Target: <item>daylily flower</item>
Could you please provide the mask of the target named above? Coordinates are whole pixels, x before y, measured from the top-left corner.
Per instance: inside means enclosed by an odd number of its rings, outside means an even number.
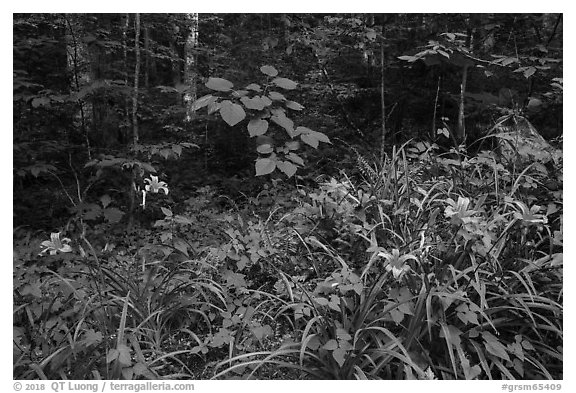
[[[156,176],[151,175],[149,179],[147,178],[143,180],[147,183],[149,183],[145,186],[145,190],[148,192],[156,193],[160,192],[158,191],[162,189],[167,196],[169,191],[167,183],[163,181],[158,181],[158,177]]]
[[[72,247],[68,244],[71,240],[67,238],[60,239],[60,232],[56,233],[51,233],[51,240],[42,241],[41,246],[43,249],[39,255],[42,255],[48,251],[51,255],[55,255],[59,252],[67,253],[72,251]]]
[[[536,214],[541,210],[541,206],[537,205],[534,205],[529,209],[526,204],[520,201],[514,201],[514,203],[520,208],[514,212],[514,216],[519,220],[529,223],[537,224],[540,223],[544,224],[547,223],[547,217],[543,214]]]
[[[474,219],[472,216],[477,213],[474,209],[469,209],[470,199],[468,198],[459,196],[457,202],[450,198],[449,197],[446,201],[448,205],[445,209],[444,213],[446,217],[451,217],[454,224],[467,223],[473,221]]]
[[[388,263],[385,266],[386,270],[390,272],[391,271],[395,279],[399,280],[406,272],[410,270],[410,266],[406,264],[406,261],[412,259],[417,261],[417,258],[413,254],[408,254],[400,256],[400,253],[398,249],[393,249],[391,253],[387,252],[379,252],[378,256],[385,258]]]

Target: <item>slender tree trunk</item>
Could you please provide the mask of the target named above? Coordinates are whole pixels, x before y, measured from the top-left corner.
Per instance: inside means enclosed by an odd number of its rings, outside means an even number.
[[[145,54],[144,75],[144,85],[147,90],[149,87],[149,83],[150,61],[150,30],[149,26],[145,24],[143,29],[144,31],[144,50]]]
[[[178,53],[177,43],[178,37],[178,31],[175,27],[172,32],[173,34],[170,41],[171,63],[171,71],[174,88],[175,87],[181,84],[181,74],[180,61],[180,57]],[[178,100],[180,102],[180,96]]]
[[[184,94],[184,103],[186,111],[186,121],[191,121],[194,117],[195,113],[192,109],[192,103],[196,100],[197,94],[196,81],[197,83],[197,65],[195,49],[198,47],[198,13],[186,14],[188,24],[190,29],[186,40],[185,47],[184,80],[187,88]]]
[[[75,20],[77,16],[71,15],[65,15],[66,27],[66,31],[65,35],[66,39],[67,64],[70,74],[72,75],[70,88],[71,92],[79,92],[81,88],[91,83],[91,76],[85,65],[88,52],[86,47],[78,37]],[[88,159],[91,159],[91,146],[89,136],[89,129],[88,125],[89,121],[88,115],[91,111],[90,104],[82,99],[78,99],[78,110],[74,117],[75,126],[80,130],[85,140],[87,151]]]
[[[128,69],[128,43],[127,34],[129,27],[129,22],[130,18],[128,13],[123,15],[122,34],[123,65],[124,85],[127,89],[129,85],[128,76],[129,78]],[[127,93],[125,97],[124,111],[125,117],[125,121],[127,125],[122,126],[123,137],[125,145],[129,145],[129,140],[128,136],[130,131],[129,124],[131,124],[130,109],[130,98]]]
[[[385,61],[384,38],[383,36],[380,48],[381,72],[381,127],[381,135],[380,158],[380,162],[383,163],[384,162],[385,152],[386,125],[386,117],[385,94]]]
[[[140,38],[140,14],[136,12],[135,17],[135,65],[134,80],[133,101],[132,110],[133,140],[133,144],[137,145],[139,140],[138,117],[137,119],[138,103],[139,84],[140,66],[140,46],[139,42]]]
[[[138,111],[138,92],[140,68],[140,48],[139,44],[140,36],[140,13],[135,13],[135,42],[134,46],[135,50],[135,60],[134,83],[132,102],[132,115],[133,147],[139,144],[139,134],[137,113]],[[138,168],[134,166],[131,172],[131,185],[129,195],[130,204],[129,207],[128,229],[132,228],[134,220],[134,213],[136,206],[136,196],[137,187],[136,183],[138,176]]]
[[[376,56],[371,46],[371,45],[366,44],[363,50],[363,59],[364,63],[370,66],[376,66],[377,61],[376,60]],[[375,19],[374,14],[368,14],[365,19],[365,23],[367,27],[374,27],[375,21]]]
[[[435,141],[437,136],[436,132],[437,132],[436,126],[437,118],[438,102],[440,89],[441,81],[441,76],[439,76],[438,79],[437,89],[434,104],[434,108],[433,115],[431,132],[430,136],[432,141]]]
[[[464,109],[466,86],[468,69],[469,65],[464,65],[462,69],[462,76],[460,96],[459,108],[457,130],[457,139],[460,144],[464,142],[466,137],[465,122],[465,116]]]

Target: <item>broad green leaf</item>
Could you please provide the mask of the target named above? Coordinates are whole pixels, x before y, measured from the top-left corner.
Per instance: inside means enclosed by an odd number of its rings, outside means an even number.
[[[346,340],[344,341],[352,340],[352,337],[348,331],[348,330],[341,328],[337,328],[336,331],[336,336],[337,336],[339,340]]]
[[[193,111],[195,111],[209,105],[207,104],[215,102],[218,98],[210,94],[208,94],[198,99],[192,103],[191,107]]]
[[[531,343],[531,342],[525,339],[525,340],[522,341],[522,347],[527,350],[535,350],[534,346]]]
[[[461,345],[461,340],[460,336],[462,335],[462,331],[456,327],[452,325],[444,325],[439,335],[441,338],[445,338],[446,341],[452,345],[452,346],[457,347]]]
[[[265,106],[270,106],[272,104],[272,100],[269,100],[271,99],[265,96],[262,96],[260,97]]]
[[[102,204],[103,208],[105,208],[110,204],[112,200],[110,196],[107,193],[100,198],[100,200]]]
[[[209,88],[216,91],[226,92],[230,91],[233,87],[233,83],[225,79],[221,78],[216,78],[210,77],[208,81],[207,81],[205,85]]]
[[[186,241],[180,238],[175,238],[174,241],[174,246],[177,250],[181,252],[188,257],[189,256],[188,251],[189,246],[188,245]]]
[[[277,168],[284,173],[290,178],[291,177],[296,173],[297,169],[295,165],[288,161],[278,161],[277,164]]]
[[[280,78],[275,78],[272,82],[277,85],[277,86],[287,90],[291,90],[296,88],[297,87],[297,83],[287,78],[282,78],[278,77]]]
[[[503,59],[501,63],[504,67],[505,66],[509,65],[518,61],[518,59],[514,57],[510,57]]]
[[[274,67],[267,65],[260,67],[260,71],[266,75],[273,77],[277,76],[278,74],[278,72]]]
[[[534,67],[526,67],[528,68],[524,71],[524,75],[527,79],[531,76],[536,72],[536,68]]]
[[[346,352],[345,350],[341,348],[336,348],[332,353],[333,358],[334,358],[341,368],[344,365],[345,361],[345,356]]]
[[[242,97],[240,100],[244,106],[248,109],[259,110],[263,110],[266,105],[264,101],[259,97],[250,98],[246,97]]]
[[[118,360],[121,365],[125,367],[131,366],[132,362],[131,360],[130,349],[124,344],[120,344],[117,346],[118,354]]]
[[[92,329],[88,329],[85,334],[84,337],[84,342],[85,342],[87,346],[98,344],[102,341],[103,337],[102,333],[101,332],[97,332]]]
[[[49,106],[50,104],[50,99],[46,97],[36,97],[31,102],[33,107],[36,108],[42,106]]]
[[[242,255],[237,261],[236,263],[238,271],[242,271],[248,264],[250,262],[249,258],[245,255]]]
[[[268,97],[273,100],[278,101],[286,101],[286,97],[282,94],[278,92],[274,91],[270,91],[268,94]]]
[[[303,134],[299,136],[303,142],[311,146],[316,149],[317,147],[318,149],[319,141],[313,135],[309,134]]]
[[[290,151],[295,151],[299,149],[300,145],[301,144],[297,141],[288,141],[286,142],[285,143],[285,147]]]
[[[297,102],[293,101],[286,101],[285,106],[288,108],[293,110],[300,111],[305,108],[303,106]]]
[[[233,126],[243,120],[246,116],[244,109],[240,105],[233,103],[228,100],[226,100],[221,103],[220,114],[222,118],[228,125]]]
[[[194,222],[188,217],[180,215],[176,215],[174,218],[174,221],[179,224],[184,225],[192,225]]]
[[[327,143],[331,143],[328,137],[328,136],[323,133],[315,131],[312,131],[312,133],[316,138],[318,140],[321,142]]]
[[[260,341],[264,338],[269,336],[273,334],[273,332],[270,326],[268,325],[263,325],[265,326],[261,326],[253,328],[251,330],[255,337]]]
[[[531,110],[535,111],[538,110],[542,108],[542,102],[540,99],[536,98],[530,98],[526,109]],[[548,212],[547,215],[549,214]]]
[[[117,359],[119,355],[119,353],[117,349],[113,348],[112,350],[111,348],[106,357],[106,363],[110,363]]]
[[[148,369],[146,365],[142,363],[139,362],[135,364],[133,368],[134,374],[138,375],[139,376],[150,376],[153,378],[154,376]]]
[[[246,96],[249,92],[246,90],[237,90],[232,92],[232,96],[236,98],[240,98]]]
[[[161,210],[166,217],[172,217],[173,213],[172,212],[169,208],[161,207]]]
[[[269,144],[262,144],[257,147],[257,152],[261,154],[269,154],[273,152],[273,147]]]
[[[505,360],[510,361],[510,358],[508,354],[505,346],[493,335],[489,332],[483,331],[482,335],[485,341],[484,345],[487,351],[493,355]]]
[[[226,281],[228,285],[238,288],[244,288],[248,285],[247,284],[245,280],[246,275],[240,273],[236,273],[230,270],[225,270],[223,275],[222,276]]]
[[[42,297],[42,291],[41,289],[42,283],[38,280],[35,281],[25,285],[20,291],[21,291],[21,295],[25,296],[27,295],[31,295],[35,297],[40,298]]]
[[[260,119],[252,119],[248,124],[247,128],[248,128],[249,133],[250,137],[259,136],[259,135],[263,135],[267,132],[269,124],[268,121]]]
[[[315,351],[316,350],[320,347],[320,338],[316,335],[312,335],[310,339],[307,341],[306,346],[306,347],[311,349]]]
[[[300,126],[296,128],[296,130],[298,133],[299,134],[305,134],[312,133],[313,131],[307,127],[301,126]]]
[[[371,41],[374,41],[377,37],[377,32],[372,29],[368,29],[366,32],[366,38]]]
[[[446,52],[440,49],[438,49],[438,53],[443,56],[449,59],[450,57],[450,55]]]
[[[255,166],[256,172],[256,176],[260,176],[269,174],[273,172],[275,170],[276,166],[276,161],[269,158],[260,158],[256,160]]]
[[[175,144],[177,145],[173,145],[172,148],[173,153],[177,155],[178,156],[180,156],[182,152],[182,147],[183,146]]]
[[[247,90],[251,90],[253,91],[260,92],[262,90],[260,85],[253,83],[252,83],[247,86],[246,87]]]
[[[390,314],[392,318],[396,324],[400,324],[404,318],[405,314],[400,311],[396,309],[392,309],[394,310],[390,310]]]
[[[213,114],[214,113],[220,109],[221,105],[221,103],[219,102],[213,101],[215,102],[209,102],[207,106],[207,110],[209,115]]]
[[[89,204],[84,206],[84,213],[83,218],[86,220],[94,220],[100,217],[102,213],[102,209],[99,205],[93,204]]]
[[[323,345],[323,349],[327,350],[332,351],[338,348],[338,343],[336,340],[332,339],[327,342],[327,343]]]
[[[329,139],[325,134],[315,131],[309,129],[305,127],[298,127],[296,131],[300,131],[301,133],[300,137],[303,142],[317,149],[319,142],[331,143]]]
[[[409,56],[405,55],[406,56],[399,56],[398,59],[410,62],[414,62],[419,59],[418,58],[418,57],[413,56]]]
[[[117,208],[111,207],[113,208],[106,208],[103,212],[104,217],[108,222],[113,223],[118,223],[121,219],[124,214],[126,214]]]
[[[293,131],[294,129],[294,122],[290,119],[284,115],[273,115],[271,118],[272,121],[282,127],[289,132]]]

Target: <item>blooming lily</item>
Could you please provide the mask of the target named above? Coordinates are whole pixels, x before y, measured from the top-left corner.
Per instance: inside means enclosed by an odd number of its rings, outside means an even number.
[[[523,221],[527,223],[537,224],[541,223],[542,224],[547,224],[547,217],[542,214],[538,214],[542,207],[538,205],[534,205],[529,209],[526,204],[520,201],[515,201],[515,203],[519,208],[514,213],[515,218]]]
[[[60,232],[56,233],[51,233],[51,240],[46,240],[41,243],[42,250],[39,255],[42,255],[48,252],[52,255],[56,255],[58,251],[60,252],[67,253],[72,251],[72,247],[68,244],[71,240],[67,238],[60,239]]]
[[[145,182],[148,183],[145,187],[146,192],[158,193],[162,189],[167,196],[169,191],[167,183],[163,181],[158,181],[158,177],[156,176],[151,175],[149,179],[144,179]]]
[[[408,254],[400,256],[400,253],[398,249],[393,249],[391,253],[387,252],[379,252],[378,256],[385,258],[388,263],[385,266],[386,270],[393,273],[394,278],[398,280],[408,271],[410,270],[410,266],[406,265],[406,261],[411,259],[417,261],[417,258],[413,254]]]
[[[470,200],[469,198],[459,196],[457,202],[450,198],[449,197],[446,201],[448,205],[445,209],[444,213],[446,217],[451,217],[454,224],[466,223],[474,221],[472,216],[478,212],[474,210],[469,208]]]

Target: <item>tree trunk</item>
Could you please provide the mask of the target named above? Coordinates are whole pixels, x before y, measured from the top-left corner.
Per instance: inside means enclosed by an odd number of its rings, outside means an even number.
[[[373,67],[377,65],[376,57],[372,48],[367,42],[362,50],[363,56],[363,60],[365,64]],[[368,14],[365,19],[365,23],[366,27],[374,27],[375,21],[374,14]]]
[[[184,58],[185,56],[184,69],[184,81],[187,87],[183,97],[186,111],[186,121],[190,121],[194,118],[195,112],[192,108],[192,103],[196,100],[197,94],[196,81],[197,83],[197,65],[195,49],[198,47],[198,13],[193,13],[191,14],[186,14],[188,25],[190,29],[186,40]]]
[[[129,85],[128,76],[129,78],[128,69],[128,47],[127,34],[129,26],[129,22],[130,18],[128,13],[123,15],[122,32],[122,40],[123,62],[124,85],[127,89]],[[129,124],[131,124],[130,109],[130,98],[128,94],[126,94],[124,107],[125,124],[127,124],[122,126],[123,139],[125,144],[128,145],[129,143],[129,139],[130,129]]]
[[[386,117],[385,94],[385,62],[384,41],[384,37],[382,37],[381,48],[380,46],[381,74],[381,113],[381,135],[380,158],[380,162],[383,163],[385,155],[385,148],[386,126]]]
[[[135,60],[134,83],[132,102],[132,116],[133,146],[135,148],[139,141],[139,134],[137,114],[138,110],[138,92],[140,68],[140,48],[139,44],[140,36],[140,13],[135,13],[135,42],[134,46],[135,52]],[[131,184],[129,192],[129,198],[128,229],[131,229],[134,221],[134,212],[136,207],[137,187],[138,170],[136,166],[134,166],[131,171]]]
[[[174,88],[181,84],[181,77],[180,56],[178,53],[177,40],[178,42],[178,31],[176,27],[173,27],[173,34],[170,41],[171,63],[171,72],[173,84]],[[180,97],[178,97],[178,101],[180,101]]]
[[[66,29],[65,37],[66,41],[67,65],[68,71],[72,76],[71,80],[70,91],[78,93],[81,89],[92,82],[92,78],[89,71],[90,67],[86,67],[89,60],[88,50],[85,43],[78,37],[80,29],[80,23],[76,23],[77,15],[65,15]],[[89,116],[92,111],[90,103],[79,98],[77,111],[73,118],[75,128],[80,130],[85,140],[87,151],[88,159],[91,159],[91,146],[89,136],[89,126],[90,120]]]
[[[134,145],[137,145],[139,140],[139,134],[137,113],[138,109],[139,78],[140,70],[140,47],[139,43],[140,37],[140,14],[136,12],[135,17],[135,62],[134,83],[132,109],[133,142]]]
[[[468,69],[469,65],[464,65],[462,69],[462,76],[460,96],[459,108],[457,128],[457,140],[460,145],[465,142],[466,135],[465,124],[465,118],[464,109],[466,86]]]
[[[149,87],[149,83],[150,61],[150,30],[148,25],[144,24],[143,30],[144,32],[144,50],[145,54],[144,75],[144,85],[147,90]]]

